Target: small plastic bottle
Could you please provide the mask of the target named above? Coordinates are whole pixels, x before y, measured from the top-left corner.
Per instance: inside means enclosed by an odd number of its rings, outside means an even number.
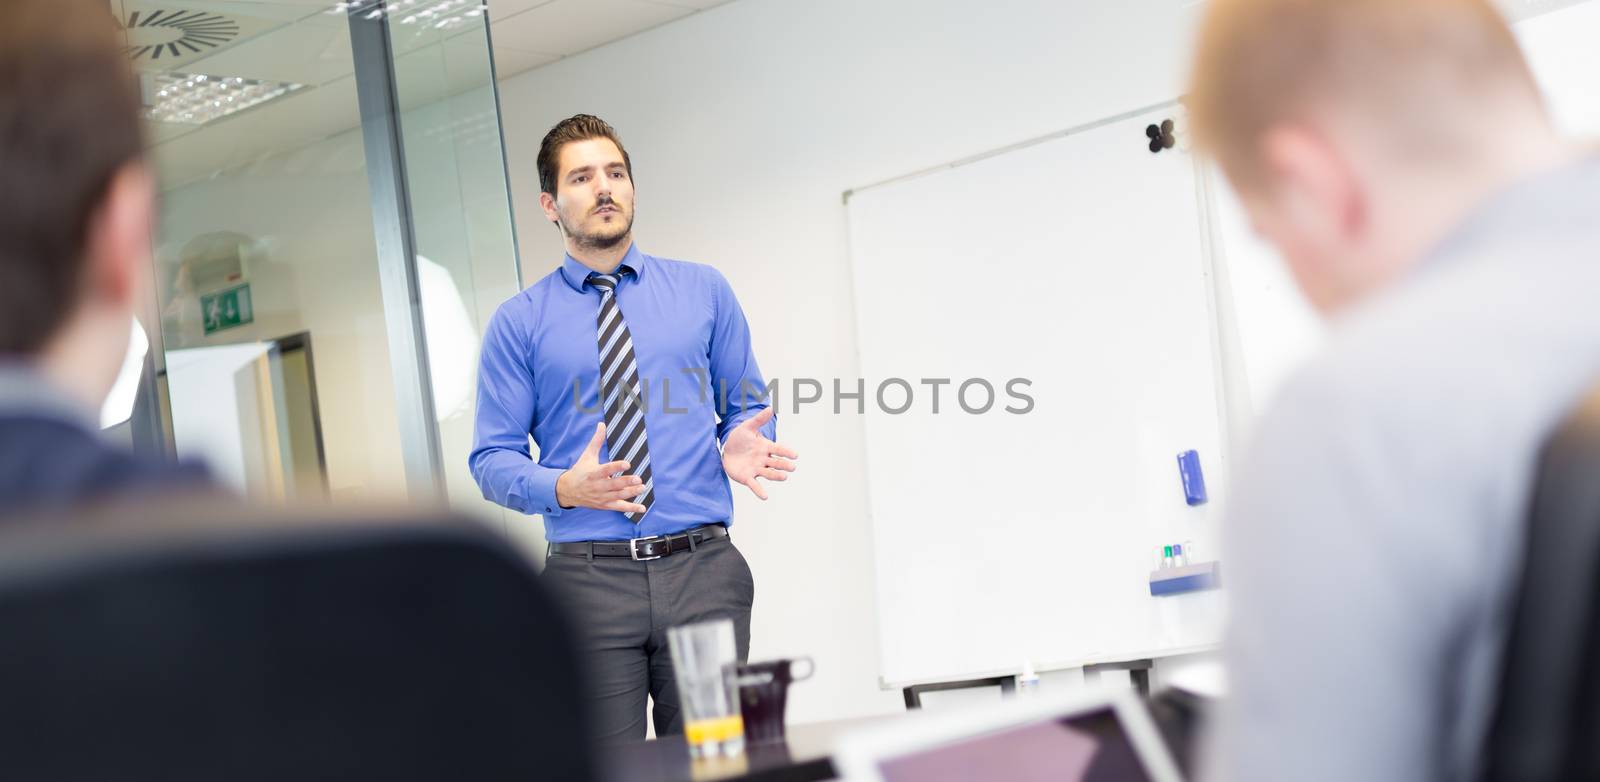
[[[1039,693],[1040,680],[1030,660],[1023,664],[1021,672],[1016,678],[1016,697],[1021,698],[1031,697]]]

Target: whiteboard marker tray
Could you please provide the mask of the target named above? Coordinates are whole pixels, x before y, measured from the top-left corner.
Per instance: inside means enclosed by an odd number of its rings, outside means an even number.
[[[1151,571],[1149,579],[1151,596],[1162,596],[1211,589],[1220,587],[1220,563],[1213,561]]]

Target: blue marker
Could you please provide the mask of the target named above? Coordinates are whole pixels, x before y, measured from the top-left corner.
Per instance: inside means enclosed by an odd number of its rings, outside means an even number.
[[[1197,451],[1189,450],[1178,455],[1177,460],[1186,501],[1189,506],[1197,506],[1208,502],[1208,497],[1203,475]]]

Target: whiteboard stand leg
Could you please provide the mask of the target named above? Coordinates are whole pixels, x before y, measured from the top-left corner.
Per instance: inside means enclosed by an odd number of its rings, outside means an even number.
[[[1148,698],[1150,694],[1150,673],[1153,667],[1153,661],[1148,659],[1099,664],[1084,666],[1083,671],[1086,684],[1098,684],[1100,672],[1119,670],[1128,672],[1130,681],[1138,693],[1144,698]]]
[[[907,710],[921,709],[921,695],[930,692],[996,686],[1000,686],[1003,696],[1015,693],[1015,678],[1008,676],[978,679],[914,685],[903,688],[904,701]]]

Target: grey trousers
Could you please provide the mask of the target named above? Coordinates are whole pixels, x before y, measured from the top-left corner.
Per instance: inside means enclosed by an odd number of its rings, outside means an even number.
[[[629,559],[557,555],[548,557],[541,579],[557,602],[566,611],[577,634],[578,652],[587,672],[596,734],[603,741],[641,740],[646,736],[646,695],[654,699],[653,717],[657,735],[683,733],[683,724],[667,639],[667,629],[678,625],[722,617],[733,619],[739,661],[747,661],[754,590],[753,576],[747,562],[728,537],[702,543],[693,551],[683,551],[660,559],[640,562]]]

